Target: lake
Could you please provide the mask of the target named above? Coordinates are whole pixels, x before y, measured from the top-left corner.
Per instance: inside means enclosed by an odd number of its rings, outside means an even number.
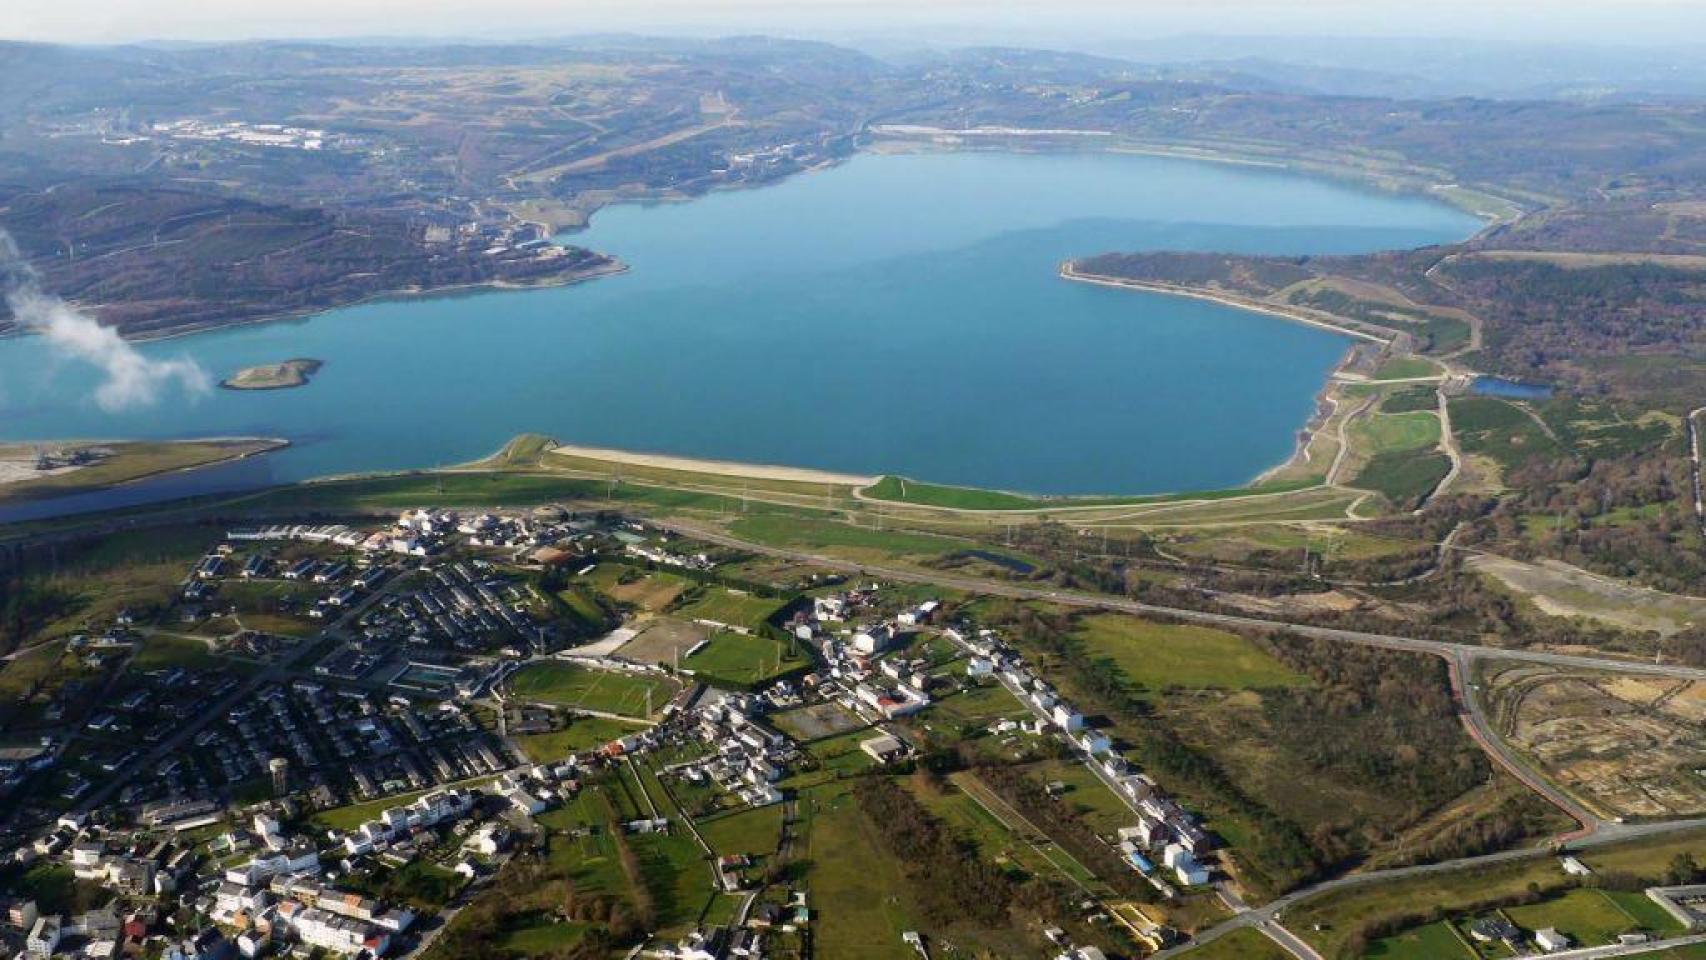
[[[1204,302],[1065,282],[1055,275],[1060,260],[1114,250],[1167,248],[1255,253],[1345,253],[1455,241],[1477,228],[1475,219],[1427,199],[1386,194],[1264,169],[1109,154],[1032,155],[971,152],[868,156],[762,189],[721,192],[685,203],[611,206],[572,241],[622,258],[632,271],[576,286],[370,303],[316,316],[140,345],[149,357],[192,357],[217,380],[244,366],[304,356],[326,361],[310,386],[293,390],[170,396],[157,406],[107,413],[90,399],[97,375],[34,337],[0,342],[0,440],[261,435],[292,439],[291,450],[198,480],[139,486],[121,499],[351,472],[426,467],[480,458],[519,432],[549,433],[563,442],[873,474],[1045,493],[1140,493],[1237,485],[1287,456],[1324,379],[1350,341],[1336,334]]]

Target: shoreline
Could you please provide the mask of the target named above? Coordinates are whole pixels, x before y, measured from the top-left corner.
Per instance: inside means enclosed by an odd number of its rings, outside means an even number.
[[[1062,279],[1094,285],[1196,299],[1249,312],[1259,313],[1388,347],[1403,334],[1398,331],[1369,324],[1364,328],[1349,325],[1348,321],[1313,311],[1274,304],[1234,294],[1155,281],[1150,281],[1079,272],[1074,261],[1069,260],[1060,264],[1059,275]]]
[[[611,257],[608,265],[574,273],[564,278],[533,282],[519,282],[502,280],[378,292],[347,302],[315,308],[307,308],[224,322],[195,324],[136,336],[123,336],[124,342],[136,344],[160,342],[257,325],[314,318],[334,311],[385,302],[448,297],[457,295],[567,287],[629,272],[630,266]],[[0,341],[37,335],[33,328],[19,327],[0,332]],[[88,310],[87,305],[72,303],[73,307]]]
[[[292,446],[292,442],[286,438],[251,436],[218,436],[165,440],[136,440],[63,439],[48,441],[0,441],[0,445],[11,444],[111,445],[117,447],[142,444],[183,445],[194,444],[226,445],[257,444],[258,448],[237,453],[196,464],[151,470],[118,480],[84,487],[74,486],[63,488],[50,487],[13,493],[7,490],[16,484],[28,484],[28,480],[0,484],[0,510],[8,506],[40,502],[120,488],[157,478],[209,469],[277,452]],[[74,472],[60,476],[75,476]]]

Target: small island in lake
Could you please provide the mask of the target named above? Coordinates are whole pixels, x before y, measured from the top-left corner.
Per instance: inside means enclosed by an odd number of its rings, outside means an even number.
[[[293,388],[306,385],[311,377],[322,367],[322,361],[310,358],[297,358],[274,364],[266,364],[248,367],[240,370],[221,384],[225,388],[237,390],[263,390]]]

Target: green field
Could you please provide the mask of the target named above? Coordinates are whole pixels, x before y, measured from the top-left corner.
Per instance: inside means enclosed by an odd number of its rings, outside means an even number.
[[[257,665],[247,661],[217,655],[209,650],[207,644],[200,639],[155,633],[147,636],[130,664],[132,670],[147,671],[178,666],[196,670],[223,669],[245,672],[257,669]]]
[[[1351,483],[1355,487],[1380,493],[1396,506],[1407,509],[1417,504],[1434,490],[1450,471],[1450,460],[1445,454],[1414,450],[1379,454],[1369,461]]]
[[[1514,923],[1529,931],[1552,927],[1569,936],[1576,946],[1597,946],[1612,943],[1618,934],[1639,930],[1645,928],[1645,922],[1617,901],[1597,890],[1573,890],[1558,898],[1534,905],[1508,908],[1505,912]],[[1654,928],[1654,932],[1671,932],[1677,929],[1673,922],[1666,922],[1662,927]]]
[[[886,476],[861,492],[868,498],[924,506],[983,511],[1019,510],[1029,511],[1066,508],[1149,504],[1183,499],[1208,500],[1239,496],[1257,492],[1280,492],[1303,487],[1308,483],[1280,482],[1254,485],[1250,487],[1150,495],[1061,497],[1036,496],[992,490],[925,483],[894,476]]]
[[[1423,410],[1407,413],[1379,414],[1359,420],[1353,428],[1361,447],[1375,455],[1392,452],[1433,448],[1438,445],[1441,435],[1440,421],[1435,413]]]
[[[986,726],[998,719],[1008,717],[1020,719],[1029,717],[1030,711],[999,683],[989,681],[980,686],[972,687],[934,701],[928,710],[922,715],[925,722],[933,727],[937,724],[952,726]]]
[[[1438,364],[1429,359],[1413,356],[1397,356],[1387,359],[1371,377],[1375,380],[1398,380],[1440,376],[1442,371]]]
[[[810,665],[792,645],[760,634],[742,634],[726,631],[714,635],[705,647],[681,663],[682,670],[692,670],[697,678],[721,685],[756,689],[766,686],[778,676]]]
[[[828,958],[858,958],[862,960],[915,960],[916,954],[899,939],[903,931],[918,928],[903,894],[907,884],[898,863],[885,853],[846,787],[832,782],[804,792],[800,798],[804,828],[799,858],[811,864],[806,883],[813,911],[816,954]]]
[[[1191,960],[1289,960],[1289,954],[1258,931],[1248,928],[1243,928],[1234,931],[1205,945],[1189,951],[1186,955]]]
[[[785,605],[786,601],[760,597],[720,587],[710,587],[701,595],[674,611],[674,615],[687,620],[707,620],[733,627],[757,629]]]
[[[1554,857],[1540,856],[1532,859],[1471,870],[1452,871],[1333,891],[1295,904],[1286,913],[1288,927],[1327,956],[1337,956],[1347,938],[1363,924],[1410,915],[1438,906],[1449,911],[1494,898],[1522,895],[1534,884],[1542,886],[1562,884],[1567,880]],[[1689,832],[1670,837],[1628,842],[1581,852],[1577,856],[1597,873],[1626,872],[1650,881],[1662,878],[1673,855],[1687,850],[1698,858],[1706,857],[1706,832]]]
[[[1467,948],[1449,921],[1440,921],[1373,942],[1364,957],[1386,960],[1478,960],[1479,955]]]
[[[560,761],[571,754],[595,748],[643,728],[635,725],[600,717],[575,717],[566,728],[546,733],[518,735],[514,737],[532,762]]]
[[[742,809],[700,821],[696,825],[703,838],[719,855],[744,854],[754,856],[768,856],[776,851],[781,834],[784,807],[778,803],[762,807]]]
[[[544,661],[531,664],[513,674],[509,682],[511,692],[519,699],[633,717],[645,717],[649,691],[653,712],[660,710],[679,689],[674,681],[662,676],[602,670],[560,661]]]
[[[1232,633],[1202,626],[1164,624],[1119,614],[1102,614],[1079,619],[1077,635],[1094,655],[1110,659],[1130,680],[1152,691],[1173,687],[1196,689],[1253,689],[1305,685],[1306,678],[1290,670],[1251,641]]]
[[[773,515],[742,517],[730,525],[730,531],[735,536],[772,546],[814,549],[837,548],[869,554],[932,557],[964,550],[967,542],[952,538],[858,527],[832,521]]]
[[[1388,389],[1378,408],[1380,414],[1397,414],[1418,411],[1436,411],[1438,404],[1438,395],[1434,385],[1407,385]]]
[[[1488,457],[1507,469],[1536,457],[1558,455],[1565,452],[1524,410],[1509,402],[1498,398],[1470,396],[1451,399],[1449,407],[1454,432],[1462,449],[1467,453]]]

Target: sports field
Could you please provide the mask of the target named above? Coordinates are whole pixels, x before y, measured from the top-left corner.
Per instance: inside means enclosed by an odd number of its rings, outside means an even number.
[[[608,670],[559,661],[546,661],[529,665],[516,672],[510,680],[510,690],[518,699],[633,717],[646,717],[648,691],[653,712],[659,710],[678,691],[678,685],[669,678],[653,674],[639,674]]]
[[[681,662],[682,669],[692,671],[701,679],[733,686],[750,687],[762,686],[776,676],[806,665],[806,661],[791,647],[763,635],[747,635],[731,632],[719,632],[702,649]]]
[[[730,626],[755,629],[763,623],[783,605],[783,601],[763,598],[724,588],[710,587],[700,596],[678,609],[674,615],[688,620],[706,620]]]

